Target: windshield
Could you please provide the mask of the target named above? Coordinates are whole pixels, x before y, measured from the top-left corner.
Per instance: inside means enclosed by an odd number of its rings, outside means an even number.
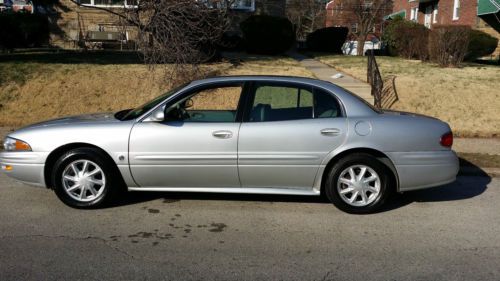
[[[129,111],[128,113],[123,116],[116,116],[119,114],[115,114],[115,117],[122,121],[134,119],[139,117],[153,108],[159,104],[163,101],[169,96],[175,93],[190,83],[188,83],[178,87],[172,89],[164,94],[159,96],[148,102],[134,109]]]

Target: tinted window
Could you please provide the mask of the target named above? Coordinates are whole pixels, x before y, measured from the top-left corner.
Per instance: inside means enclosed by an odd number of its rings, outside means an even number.
[[[315,89],[313,94],[312,88],[293,86],[270,85],[258,84],[255,88],[255,94],[252,109],[250,115],[250,121],[255,122],[293,120],[319,118],[333,118],[341,116],[340,108],[336,98],[327,92]]]

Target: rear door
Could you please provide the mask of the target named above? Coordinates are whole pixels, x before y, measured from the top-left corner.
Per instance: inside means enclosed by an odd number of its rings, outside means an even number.
[[[312,188],[315,177],[321,163],[328,153],[342,144],[347,132],[347,123],[337,98],[325,90],[316,89],[311,86],[289,83],[263,82],[255,82],[252,88],[246,115],[240,129],[238,148],[238,165],[240,180],[243,187],[261,187],[306,189]]]

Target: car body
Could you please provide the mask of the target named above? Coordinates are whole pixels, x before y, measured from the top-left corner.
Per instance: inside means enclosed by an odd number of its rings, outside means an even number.
[[[415,114],[377,110],[355,95],[329,82],[307,78],[271,76],[234,76],[211,78],[190,82],[134,110],[127,110],[116,113],[91,114],[58,119],[27,126],[9,134],[4,145],[10,148],[0,154],[1,169],[8,175],[22,182],[63,191],[80,186],[81,194],[76,191],[57,193],[64,202],[77,208],[99,204],[89,199],[97,196],[98,183],[105,187],[104,181],[115,181],[112,185],[125,185],[129,191],[169,191],[309,195],[316,196],[325,191],[325,185],[332,186],[329,198],[337,196],[337,206],[346,211],[358,213],[372,211],[379,208],[380,202],[372,206],[376,191],[384,190],[402,192],[441,185],[454,181],[458,171],[458,160],[449,143],[451,131],[447,124],[437,119]],[[341,190],[368,190],[365,195],[352,194],[342,197]],[[85,169],[98,173],[102,170],[106,171],[98,178],[92,177]],[[379,179],[370,183],[362,183],[377,175]],[[358,201],[372,204],[354,204]]]

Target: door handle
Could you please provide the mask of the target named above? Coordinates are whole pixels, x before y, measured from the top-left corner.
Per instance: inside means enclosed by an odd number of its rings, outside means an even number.
[[[220,131],[214,131],[212,134],[214,137],[222,139],[227,139],[232,137],[232,132],[230,131],[222,130]]]
[[[327,136],[336,136],[340,135],[340,129],[334,128],[325,128],[320,131],[321,134]]]

